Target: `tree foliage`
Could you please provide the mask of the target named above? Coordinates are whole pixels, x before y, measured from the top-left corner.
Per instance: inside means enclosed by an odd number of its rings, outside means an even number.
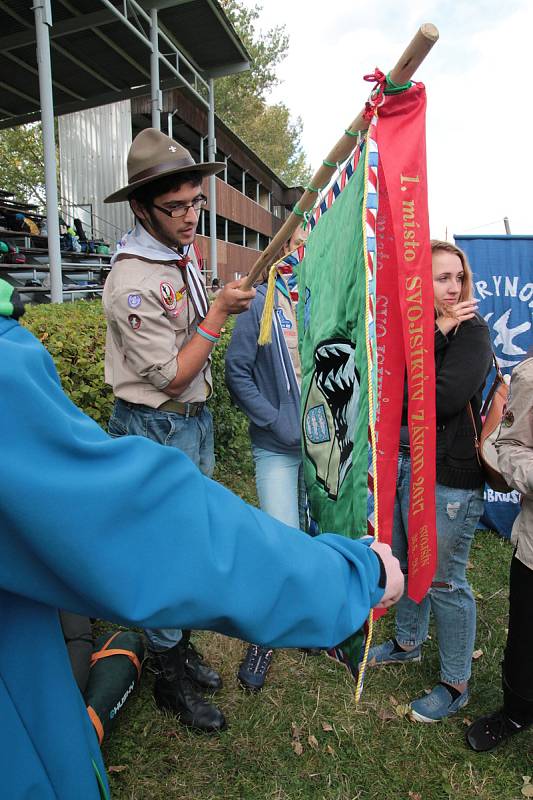
[[[308,182],[311,172],[301,145],[302,123],[300,117],[291,122],[290,110],[284,103],[268,104],[266,100],[269,91],[279,83],[276,72],[277,67],[285,57],[289,44],[289,40],[284,26],[276,26],[262,32],[257,27],[261,6],[246,8],[237,0],[219,0],[251,57],[251,70],[225,77],[217,81],[215,91],[215,104],[217,113],[226,124],[233,129],[260,158],[288,184],[303,184]]]
[[[41,124],[37,123],[6,129],[0,131],[0,189],[14,193],[16,199],[36,202],[43,206],[45,202],[44,171],[44,157],[42,141]]]

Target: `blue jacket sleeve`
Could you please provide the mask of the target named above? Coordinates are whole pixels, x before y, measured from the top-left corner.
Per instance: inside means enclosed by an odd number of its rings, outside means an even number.
[[[183,453],[140,437],[113,439],[71,403],[61,389],[51,358],[30,333],[17,325],[0,326],[0,434],[3,454],[0,487],[0,588],[19,596],[82,614],[145,627],[179,627],[215,630],[251,641],[278,646],[332,646],[357,630],[384,592],[379,587],[379,558],[363,544],[328,534],[314,539],[281,523],[244,503],[223,487],[203,476]]]
[[[259,390],[253,377],[253,371],[257,356],[259,328],[264,301],[264,296],[257,294],[249,310],[241,314],[237,317],[231,340],[225,357],[225,377],[229,392],[234,402],[246,415],[253,423],[262,428],[267,428],[275,422],[278,416],[278,410],[264,396]]]

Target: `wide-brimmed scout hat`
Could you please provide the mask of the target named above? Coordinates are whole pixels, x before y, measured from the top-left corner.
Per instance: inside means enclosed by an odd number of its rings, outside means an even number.
[[[225,168],[225,164],[221,162],[207,162],[196,164],[189,151],[176,141],[155,128],[149,128],[140,132],[134,140],[130,148],[127,160],[128,184],[105,198],[104,203],[113,203],[127,200],[130,194],[139,187],[165,176],[192,171],[197,172],[204,176],[216,174]]]

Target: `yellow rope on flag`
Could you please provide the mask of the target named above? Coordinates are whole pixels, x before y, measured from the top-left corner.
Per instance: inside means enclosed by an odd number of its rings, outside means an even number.
[[[367,224],[368,172],[368,159],[369,149],[368,142],[365,148],[364,179],[364,193],[362,215],[363,245],[365,269],[365,329],[367,364],[368,399],[369,417],[369,428],[371,445],[373,469],[374,519],[374,540],[379,541],[378,516],[378,478],[376,468],[377,451],[376,442],[375,422],[373,418],[374,395],[372,379],[372,357],[369,338],[369,319],[370,315],[369,298],[369,269],[368,264],[369,258],[368,254],[366,232]],[[366,640],[362,659],[360,664],[355,693],[355,702],[358,703],[362,693],[364,677],[368,660],[368,655],[372,640],[373,632],[373,609],[371,609],[368,619],[368,634]],[[377,108],[373,111],[377,116]]]
[[[276,262],[270,269],[269,272],[267,288],[264,307],[261,319],[258,343],[260,346],[270,344],[272,340],[272,316],[274,307],[275,293],[275,287],[277,275],[277,264],[280,262]]]
[[[273,264],[269,271],[265,303],[261,318],[259,335],[258,340],[258,345],[263,346],[272,342],[272,316],[274,307],[275,293],[275,287],[277,275],[277,269],[278,265],[284,262],[291,253],[286,253]],[[297,248],[291,252],[296,252]]]

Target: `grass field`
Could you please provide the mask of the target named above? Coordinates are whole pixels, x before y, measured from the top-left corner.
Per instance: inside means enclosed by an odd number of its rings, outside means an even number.
[[[476,648],[483,653],[473,662],[472,701],[459,715],[439,725],[416,725],[403,716],[403,706],[438,680],[438,653],[433,639],[424,646],[422,663],[368,671],[361,704],[353,704],[353,684],[344,671],[323,655],[313,657],[296,650],[277,651],[265,688],[259,695],[247,695],[237,686],[235,674],[244,649],[243,643],[210,633],[197,634],[196,640],[202,652],[223,674],[224,688],[216,697],[229,722],[229,729],[219,736],[209,737],[187,732],[173,717],[156,711],[151,692],[153,676],[145,670],[140,691],[129,703],[104,750],[114,800],[357,800],[514,800],[522,797],[523,776],[533,773],[533,740],[527,732],[492,754],[475,754],[464,745],[464,729],[470,720],[499,704],[500,661],[506,630],[508,570],[512,546],[492,533],[479,531],[473,546],[469,573],[478,601],[478,631]],[[229,479],[221,473],[220,479],[248,500],[255,499],[249,469],[244,464],[242,473]],[[376,625],[375,642],[392,633],[392,613]]]

